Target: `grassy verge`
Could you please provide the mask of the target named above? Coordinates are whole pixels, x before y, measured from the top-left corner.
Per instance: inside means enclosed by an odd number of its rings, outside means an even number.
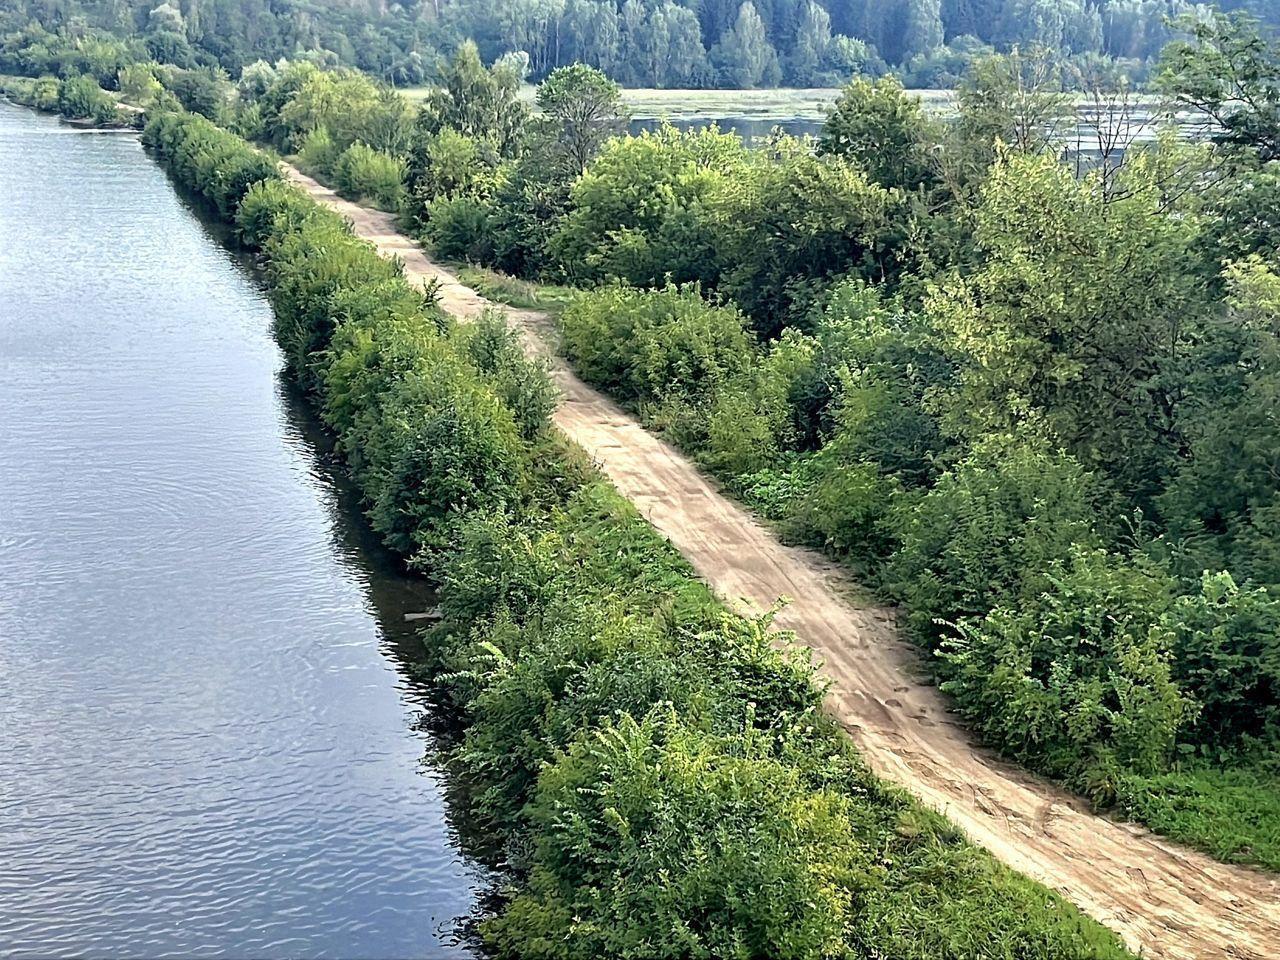
[[[559,315],[572,301],[577,292],[570,287],[537,283],[512,277],[494,270],[472,264],[451,263],[450,267],[462,283],[493,302],[522,309],[538,310],[553,315]]]
[[[1259,763],[1253,766],[1223,768],[1201,767],[1150,777],[1129,777],[1122,784],[1117,809],[1126,816],[1147,825],[1160,834],[1202,850],[1223,861],[1258,866],[1280,872],[1280,778],[1269,765]]]

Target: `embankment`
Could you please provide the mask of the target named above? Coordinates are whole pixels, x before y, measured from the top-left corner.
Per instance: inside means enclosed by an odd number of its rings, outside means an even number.
[[[557,426],[589,453],[619,490],[684,555],[720,598],[758,613],[785,596],[791,602],[775,621],[815,652],[832,682],[827,708],[851,736],[875,771],[946,815],[1007,864],[1058,891],[1151,957],[1268,959],[1280,955],[1280,880],[1249,869],[1227,865],[1164,841],[1142,828],[1096,816],[1075,798],[980,749],[949,714],[944,700],[931,685],[920,681],[915,654],[897,635],[890,611],[847,603],[848,584],[837,569],[813,552],[785,547],[704,477],[691,462],[649,433],[607,398],[583,384],[563,362],[550,361],[564,400],[553,416]],[[399,257],[412,283],[437,283],[443,308],[461,317],[478,316],[491,305],[429,259],[413,241],[398,232],[393,217],[347,202],[292,168],[287,174],[316,200],[345,216],[383,255]],[[534,311],[510,310],[530,352],[551,358],[549,318]]]

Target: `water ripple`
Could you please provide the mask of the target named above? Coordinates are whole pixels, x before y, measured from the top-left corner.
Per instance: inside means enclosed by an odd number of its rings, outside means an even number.
[[[467,955],[449,934],[454,919],[471,911],[488,878],[462,854],[446,816],[441,773],[421,763],[430,736],[414,726],[425,702],[401,663],[403,612],[425,602],[417,585],[399,578],[376,553],[314,451],[306,418],[281,387],[266,298],[235,256],[217,244],[131,137],[70,135],[54,121],[0,106],[0,315],[0,874],[0,952],[8,956],[430,957]]]

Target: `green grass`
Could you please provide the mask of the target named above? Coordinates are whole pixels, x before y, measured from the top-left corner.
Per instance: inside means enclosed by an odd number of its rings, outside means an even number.
[[[538,310],[555,315],[567,307],[575,295],[575,291],[570,287],[540,284],[515,278],[490,269],[469,264],[453,264],[453,268],[462,283],[493,302],[522,309]]]
[[[1258,766],[1227,768],[1200,767],[1149,777],[1130,776],[1122,783],[1117,808],[1123,814],[1172,839],[1204,851],[1224,862],[1248,864],[1280,871],[1280,774]]]

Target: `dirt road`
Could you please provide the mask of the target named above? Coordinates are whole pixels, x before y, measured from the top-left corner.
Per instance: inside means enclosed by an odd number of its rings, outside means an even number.
[[[875,770],[943,813],[1008,865],[1056,890],[1120,934],[1133,949],[1149,957],[1269,960],[1280,958],[1280,879],[1247,869],[1229,866],[1162,840],[1142,828],[1095,816],[1069,794],[997,759],[974,743],[948,712],[944,699],[933,686],[918,681],[918,657],[898,636],[890,611],[845,601],[849,584],[837,568],[813,552],[784,546],[742,508],[723,495],[687,460],[553,358],[553,372],[564,397],[554,422],[586,449],[621,491],[679,549],[723,599],[759,612],[783,596],[791,600],[776,622],[813,650],[834,682],[828,703]],[[397,232],[393,217],[349,203],[292,169],[289,175],[317,199],[350,218],[359,234],[375,243],[385,255],[401,257],[410,279],[439,281],[442,307],[459,316],[474,316],[491,304],[427,258],[415,243]],[[548,318],[533,311],[507,310],[532,349],[550,356]]]

